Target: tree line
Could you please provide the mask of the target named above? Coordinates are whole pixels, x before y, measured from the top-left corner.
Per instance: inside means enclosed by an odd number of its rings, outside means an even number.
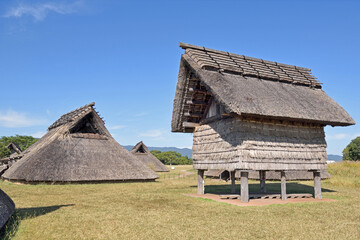
[[[355,161],[359,161],[360,159],[360,137],[356,137],[358,138],[353,139],[347,146],[343,151],[343,160]]]
[[[11,153],[7,146],[12,142],[19,146],[22,152],[23,151],[35,143],[38,139],[31,136],[14,135],[16,136],[10,136],[8,137],[4,136],[0,138],[0,159],[2,158],[9,157]],[[193,163],[192,159],[186,156],[182,156],[179,152],[173,151],[162,152],[158,150],[152,150],[151,153],[156,157],[163,163],[167,165],[190,165]],[[360,136],[351,141],[343,151],[343,160],[356,161],[360,160]]]
[[[164,164],[167,165],[192,165],[193,162],[192,159],[186,156],[183,156],[179,153],[175,151],[172,151],[162,152],[158,150],[151,150],[150,152]]]
[[[15,135],[17,136],[12,136],[8,137],[4,136],[0,138],[0,159],[2,158],[9,157],[11,154],[10,150],[6,147],[12,142],[14,142],[20,149],[22,151],[26,150],[29,147],[37,141],[38,139],[31,136],[27,136]]]

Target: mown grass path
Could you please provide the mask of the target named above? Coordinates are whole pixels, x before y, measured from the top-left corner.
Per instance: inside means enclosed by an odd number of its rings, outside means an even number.
[[[190,197],[185,194],[196,192],[196,176],[191,166],[178,166],[169,173],[161,173],[157,182],[149,183],[82,184],[66,185],[23,185],[0,181],[0,187],[14,200],[17,209],[16,213],[3,232],[3,238],[14,239],[276,239],[360,239],[360,163],[330,164],[329,171],[333,177],[329,180],[322,181],[323,197],[337,199],[337,202],[302,203],[253,207],[243,207]],[[230,191],[229,183],[206,179],[207,192]],[[289,183],[288,192],[312,192],[312,182]],[[271,190],[275,191],[280,189],[280,185],[276,182],[269,185]],[[259,184],[251,180],[251,190],[256,191]]]

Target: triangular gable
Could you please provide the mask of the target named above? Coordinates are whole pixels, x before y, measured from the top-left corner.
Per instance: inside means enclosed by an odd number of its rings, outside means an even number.
[[[142,141],[140,142],[136,145],[133,148],[131,152],[133,153],[140,154],[150,153],[151,154],[148,149]]]
[[[158,159],[150,152],[145,144],[141,141],[140,142],[136,144],[133,148],[131,152],[133,154],[140,160],[145,164],[155,171],[160,172],[166,172],[170,170]]]
[[[21,154],[21,152],[22,152],[20,148],[16,143],[12,142],[6,147],[11,151],[11,155],[17,154]]]

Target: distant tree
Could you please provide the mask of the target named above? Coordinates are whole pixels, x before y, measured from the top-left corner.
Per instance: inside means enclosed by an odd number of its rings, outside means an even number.
[[[358,138],[353,139],[347,146],[343,151],[343,160],[357,161],[360,160],[360,137],[356,137]]]
[[[158,154],[162,152],[158,150],[152,150],[150,151],[153,155],[156,154]]]
[[[179,153],[175,151],[172,151],[162,152],[158,150],[151,150],[151,153],[156,157],[163,163],[166,165],[190,165],[193,163],[192,159],[186,156],[183,156]]]
[[[0,140],[0,159],[3,158],[10,156],[11,152],[10,151],[7,147],[11,142],[13,142],[18,145],[21,151],[23,151],[25,150],[37,141],[38,139],[35,138],[31,136],[25,136],[15,135],[17,136],[4,137],[6,136],[1,137]]]

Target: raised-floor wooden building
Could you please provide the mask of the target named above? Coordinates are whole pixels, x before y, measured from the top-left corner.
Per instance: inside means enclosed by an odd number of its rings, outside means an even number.
[[[194,168],[198,170],[198,194],[204,193],[204,170],[221,169],[231,172],[233,186],[235,186],[235,171],[241,171],[241,198],[243,202],[247,202],[249,198],[248,185],[248,172],[254,170],[260,171],[262,189],[264,189],[266,171],[272,170],[281,172],[282,186],[282,199],[286,199],[286,171],[295,171],[304,170],[313,172],[315,184],[315,197],[321,199],[320,171],[326,169],[326,145],[324,129],[325,125],[338,126],[347,126],[355,123],[348,113],[323,91],[321,85],[311,73],[310,69],[273,62],[187,44],[180,43],[180,47],[186,51],[181,58],[179,73],[173,108],[172,127],[172,132],[193,132],[193,152]]]

